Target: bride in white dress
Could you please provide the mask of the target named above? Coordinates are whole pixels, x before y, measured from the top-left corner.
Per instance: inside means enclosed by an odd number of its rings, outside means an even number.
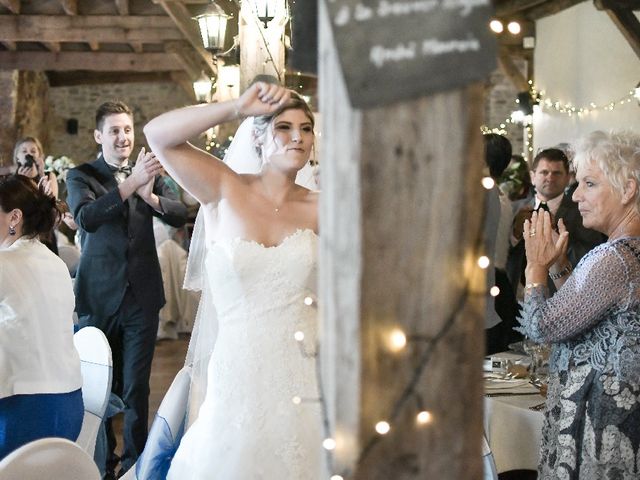
[[[216,331],[217,335],[208,364],[206,392],[196,420],[188,429],[171,464],[167,478],[173,480],[311,480],[326,478],[322,449],[322,415],[318,401],[303,401],[319,397],[314,352],[316,346],[317,322],[315,309],[305,304],[305,297],[313,294],[316,272],[318,193],[296,184],[296,174],[308,164],[314,141],[314,118],[307,104],[296,94],[280,86],[258,82],[250,87],[237,100],[185,108],[166,113],[153,120],[144,128],[149,144],[168,172],[183,188],[200,201],[204,225],[203,282],[207,299],[201,307],[201,330]],[[212,126],[241,116],[254,116],[250,135],[243,141],[258,152],[261,164],[257,174],[240,174],[214,157],[186,142]]]

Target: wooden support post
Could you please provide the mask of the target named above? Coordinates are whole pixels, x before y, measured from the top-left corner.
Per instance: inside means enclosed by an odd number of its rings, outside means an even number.
[[[286,18],[286,5],[284,0],[279,0],[274,12],[274,17],[268,24],[268,28],[264,28],[253,9],[253,2],[242,2],[239,15],[240,59],[241,70],[240,75],[240,92],[244,91],[256,75],[264,74],[273,76],[279,79],[280,83],[284,84],[285,62],[283,37]]]
[[[129,15],[129,0],[115,0],[116,7],[120,15],[125,16]]]
[[[476,258],[483,252],[480,243],[484,194],[480,183],[484,161],[480,128],[483,106],[483,87],[478,84],[384,107],[360,111],[350,108],[324,2],[320,2],[320,110],[323,116],[320,292],[322,347],[320,358],[330,429],[337,442],[330,473],[358,480],[481,479],[482,387],[484,272],[477,267]],[[404,349],[394,353],[389,347],[390,332],[395,328],[403,329],[410,341]],[[430,423],[418,426],[415,415],[424,408],[432,415]],[[374,428],[378,421],[388,421],[392,429],[383,437]]]
[[[606,12],[620,32],[625,38],[637,56],[640,58],[640,22],[635,14],[630,10],[617,9],[607,9]]]
[[[67,15],[77,15],[78,11],[77,0],[60,0],[59,4],[60,3],[64,10]]]
[[[8,9],[11,13],[16,14],[16,15],[20,13],[20,0],[0,0],[0,5],[1,5]]]
[[[529,85],[525,76],[520,70],[513,60],[508,50],[502,48],[499,53],[498,60],[499,66],[503,72],[511,81],[515,88],[517,88],[520,92],[529,90]]]

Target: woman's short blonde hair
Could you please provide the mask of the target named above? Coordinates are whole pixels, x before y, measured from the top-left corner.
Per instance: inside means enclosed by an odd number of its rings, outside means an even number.
[[[602,171],[605,177],[612,187],[613,191],[621,197],[623,195],[626,183],[629,179],[633,179],[640,191],[640,135],[631,131],[613,131],[609,132],[595,131],[580,139],[576,145],[575,154],[573,161],[576,171],[586,165],[595,165]],[[637,191],[634,201],[636,212],[640,215],[640,195]]]
[[[44,153],[42,145],[39,139],[31,136],[27,136],[22,138],[16,142],[13,152],[13,161],[17,166],[18,160],[18,152],[23,143],[29,142],[33,142],[37,147],[39,151],[41,157]]]

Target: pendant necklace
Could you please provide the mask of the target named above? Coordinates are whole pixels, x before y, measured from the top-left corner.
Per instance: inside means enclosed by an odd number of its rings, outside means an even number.
[[[276,214],[279,213],[280,209],[281,209],[283,204],[284,204],[284,200],[279,206],[272,198],[272,196],[269,191],[269,190],[263,180],[260,176],[260,181],[262,185],[262,187],[264,191],[267,195],[266,196],[269,201],[273,206],[274,210]]]

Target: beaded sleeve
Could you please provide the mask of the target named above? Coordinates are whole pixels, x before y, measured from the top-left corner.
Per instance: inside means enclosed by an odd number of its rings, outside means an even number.
[[[596,247],[583,258],[565,284],[550,298],[546,298],[546,288],[539,287],[528,290],[522,308],[519,330],[535,342],[556,344],[551,360],[552,369],[566,369],[571,361],[576,364],[589,363],[600,371],[612,366],[621,377],[640,376],[640,239],[622,239]],[[636,363],[639,367],[632,367],[630,363]]]

